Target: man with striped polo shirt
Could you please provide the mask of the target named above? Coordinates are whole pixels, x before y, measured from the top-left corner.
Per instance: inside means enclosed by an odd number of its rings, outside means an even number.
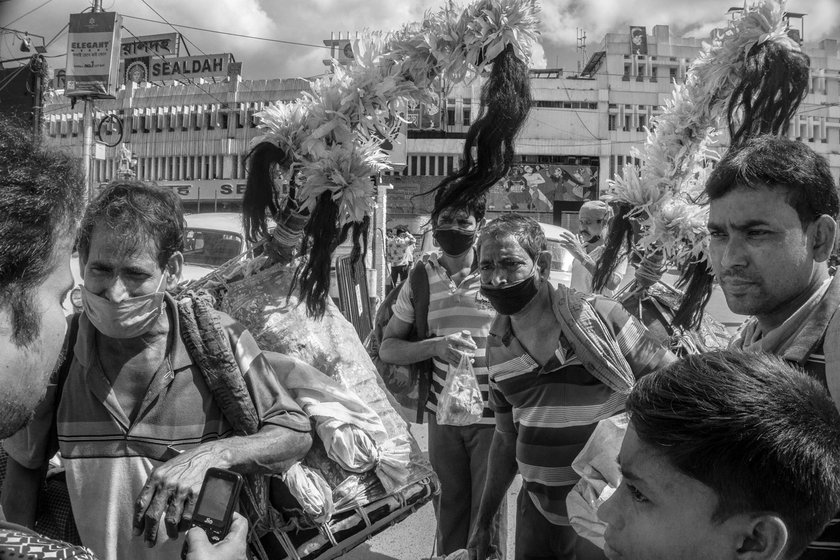
[[[399,364],[409,364],[432,358],[433,362],[431,390],[425,404],[429,423],[429,458],[441,484],[441,492],[436,505],[438,532],[438,554],[447,554],[465,548],[473,520],[477,513],[487,469],[487,461],[495,424],[492,410],[487,406],[488,380],[485,352],[486,340],[495,310],[479,292],[480,283],[474,246],[475,236],[483,224],[486,204],[483,197],[466,208],[449,208],[441,210],[433,224],[435,240],[441,248],[441,253],[430,255],[424,264],[429,281],[428,338],[417,343],[408,340],[414,321],[414,309],[410,284],[405,282],[392,309],[393,315],[384,332],[380,355],[384,362]],[[462,351],[474,355],[473,365],[485,405],[482,419],[476,424],[465,426],[439,425],[436,420],[437,403],[450,366],[457,367]],[[502,513],[491,519],[492,543],[501,559],[505,556]],[[468,331],[470,336],[465,338],[461,331]],[[438,191],[436,203],[442,192]]]
[[[310,420],[276,379],[273,369],[249,332],[222,312],[214,317],[230,345],[237,368],[257,412],[259,428],[255,434],[238,436],[215,398],[182,331],[183,313],[167,290],[175,290],[182,273],[185,225],[179,198],[171,189],[133,181],[110,183],[87,207],[79,232],[79,251],[83,274],[83,313],[79,316],[61,387],[42,403],[37,421],[3,442],[18,475],[18,486],[31,489],[28,497],[19,491],[12,503],[19,510],[36,505],[37,476],[57,446],[62,456],[70,499],[81,541],[101,560],[170,560],[179,556],[206,470],[213,466],[248,473],[282,472],[305,455],[311,446]]]
[[[518,498],[516,526],[516,559],[604,559],[603,551],[577,536],[567,520],[566,496],[580,478],[570,466],[600,420],[623,411],[625,399],[636,378],[670,363],[676,358],[652,338],[644,326],[626,312],[617,302],[601,296],[586,296],[564,286],[552,287],[549,281],[551,259],[541,227],[532,219],[509,213],[490,223],[482,232],[479,248],[481,291],[499,313],[491,326],[487,346],[491,406],[495,412],[496,428],[490,454],[488,474],[479,512],[470,540],[471,558],[487,558],[489,522],[518,470],[524,481]]]

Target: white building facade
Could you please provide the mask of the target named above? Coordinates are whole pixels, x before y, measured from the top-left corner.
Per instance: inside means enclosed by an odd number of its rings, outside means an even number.
[[[699,39],[671,36],[668,26],[655,26],[646,37],[645,53],[635,52],[630,33],[607,34],[581,74],[567,75],[561,70],[531,70],[533,109],[517,140],[514,170],[488,194],[489,216],[508,211],[525,212],[543,221],[576,228],[576,212],[584,201],[598,198],[613,175],[632,159],[631,148],[641,146],[651,119],[659,113],[675,81],[683,81],[689,64],[702,47]],[[306,79],[283,79],[247,81],[235,76],[220,82],[156,87],[131,85],[119,91],[116,100],[97,100],[95,116],[116,115],[123,121],[123,141],[136,158],[136,178],[174,187],[190,212],[239,210],[246,178],[245,159],[250,141],[259,134],[254,114],[271,102],[292,100],[308,87]],[[439,112],[432,114],[423,106],[410,110],[406,163],[382,179],[395,187],[388,191],[388,223],[412,223],[417,230],[432,206],[430,196],[422,196],[457,167],[467,130],[480,111],[480,80],[452,87]],[[840,56],[835,38],[804,47],[811,60],[811,88],[790,128],[790,136],[804,142],[828,158],[834,176],[840,179]],[[81,107],[71,110],[68,99],[55,95],[45,106],[45,141],[80,154],[83,137]],[[91,171],[94,184],[103,184],[117,177],[119,147],[100,149]],[[118,138],[118,131],[102,126],[102,140],[113,145]]]

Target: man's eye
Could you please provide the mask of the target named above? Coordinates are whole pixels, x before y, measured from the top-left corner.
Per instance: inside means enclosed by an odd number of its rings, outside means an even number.
[[[710,237],[714,239],[721,239],[726,237],[726,235],[724,232],[716,231],[711,231],[710,233]]]
[[[749,230],[748,233],[749,237],[756,238],[754,237],[759,237],[769,235],[767,234],[771,233],[765,230]]]
[[[637,488],[632,485],[625,482],[626,485],[630,493],[633,500],[639,503],[646,503],[649,501]]]

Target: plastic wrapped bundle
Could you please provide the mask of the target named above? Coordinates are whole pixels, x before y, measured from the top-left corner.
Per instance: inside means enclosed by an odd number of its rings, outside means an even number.
[[[331,300],[326,303],[324,315],[319,318],[310,317],[296,295],[288,296],[295,269],[293,262],[265,267],[267,259],[242,257],[221,266],[218,270],[188,287],[210,291],[217,308],[231,315],[252,333],[274,367],[279,379],[313,420],[315,431],[313,447],[299,466],[285,476],[284,484],[278,484],[280,476],[270,484],[271,501],[280,513],[273,530],[262,538],[269,557],[313,558],[348,550],[422,506],[437,492],[437,479],[398,411],[356,333]]]

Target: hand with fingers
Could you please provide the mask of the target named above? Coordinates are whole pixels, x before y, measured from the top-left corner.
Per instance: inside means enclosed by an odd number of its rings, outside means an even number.
[[[187,533],[185,545],[187,549],[186,560],[246,560],[246,542],[248,531],[248,522],[241,514],[234,513],[230,531],[226,537],[215,544],[211,543],[203,529],[196,527],[191,528]]]
[[[469,560],[487,560],[491,550],[491,539],[489,530],[487,528],[476,526],[473,530],[472,534],[467,544],[467,549],[469,553]]]
[[[133,530],[135,536],[143,535],[146,547],[153,547],[158,541],[158,528],[162,516],[167,534],[171,539],[177,538],[178,532],[188,530],[192,517],[193,511],[207,468],[219,466],[219,454],[214,452],[212,442],[184,452],[156,468],[152,471],[135,503]]]
[[[585,258],[587,254],[578,236],[572,232],[564,230],[560,232],[559,237],[560,245],[565,249],[569,251],[573,256],[579,260],[581,260]]]
[[[463,354],[474,355],[478,347],[470,335],[469,331],[462,331],[457,333],[453,333],[439,339],[436,346],[436,354],[438,358],[452,365],[457,367]]]

